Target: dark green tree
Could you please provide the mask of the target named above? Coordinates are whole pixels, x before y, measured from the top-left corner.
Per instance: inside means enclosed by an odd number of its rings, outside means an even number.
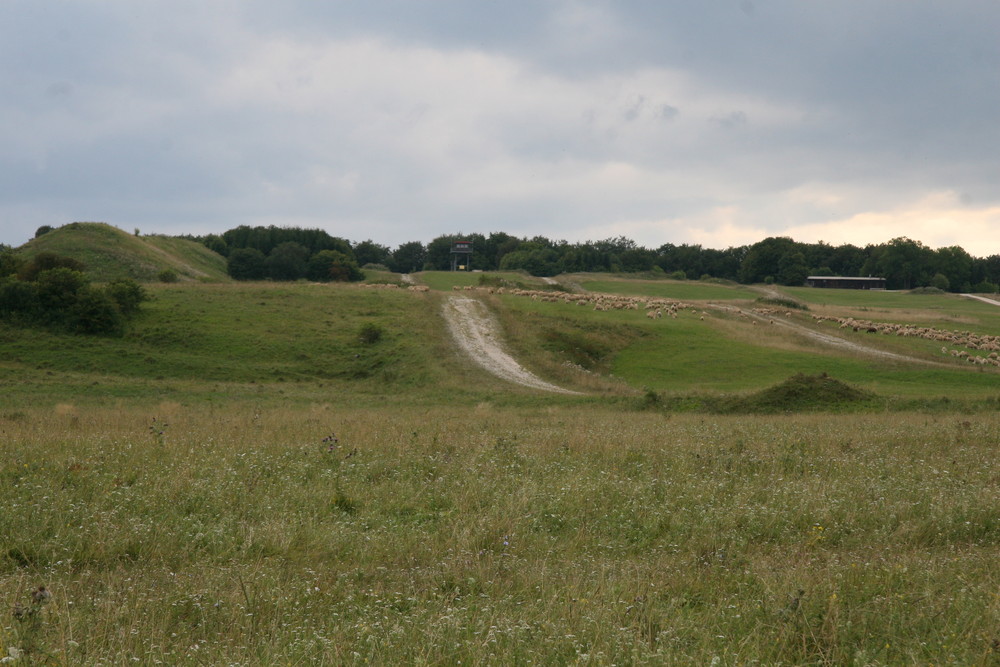
[[[559,274],[559,257],[555,250],[545,247],[541,244],[529,241],[521,244],[517,250],[505,255],[500,266],[500,270],[523,270],[534,276],[551,276]]]
[[[341,281],[359,281],[364,279],[364,275],[354,258],[344,253],[333,250],[324,250],[317,253],[310,259],[308,269],[308,277],[318,282]]]
[[[769,278],[779,279],[781,259],[787,254],[801,252],[800,248],[792,239],[785,237],[770,237],[751,245],[739,269],[739,281],[745,284],[764,282]]]
[[[82,272],[64,267],[60,267],[46,270],[39,273],[35,282],[37,287],[37,301],[39,310],[49,322],[65,321],[66,315],[70,309],[77,301],[84,290],[89,288],[89,282]]]
[[[17,274],[24,268],[25,260],[10,247],[0,243],[0,278]]]
[[[401,273],[411,273],[423,270],[427,260],[427,254],[424,245],[418,241],[412,241],[401,245],[393,252],[389,266],[394,272]]]
[[[230,252],[227,264],[227,272],[234,280],[262,280],[266,274],[265,257],[262,252],[254,248],[240,248]]]
[[[293,241],[279,243],[270,253],[265,260],[266,273],[268,277],[276,281],[293,281],[305,277],[310,259],[310,252],[308,248],[300,243]]]
[[[898,237],[884,244],[869,247],[869,258],[862,269],[864,274],[884,277],[888,289],[911,289],[918,286],[927,285],[932,275],[931,268],[933,266],[934,254],[932,250],[921,243],[905,237]]]
[[[790,286],[798,286],[803,285],[809,274],[809,269],[803,252],[787,252],[779,259],[778,266],[778,272],[776,279],[780,284]]]
[[[958,246],[941,247],[934,253],[933,270],[946,277],[952,291],[965,291],[971,288],[973,264],[973,259],[965,250]]]
[[[426,266],[432,270],[450,270],[451,266],[451,252],[454,241],[463,240],[465,236],[458,234],[440,236],[434,239],[427,245],[426,256]]]
[[[33,282],[22,281],[13,276],[0,279],[0,318],[8,320],[22,320],[30,322],[36,319],[38,314],[38,302],[37,285]]]
[[[391,253],[388,247],[378,244],[371,240],[367,240],[355,245],[353,249],[354,257],[357,263],[361,266],[368,264],[379,264],[389,266],[391,259]]]
[[[228,256],[229,248],[225,240],[221,236],[214,234],[210,234],[201,239],[202,244],[211,250],[225,257]]]

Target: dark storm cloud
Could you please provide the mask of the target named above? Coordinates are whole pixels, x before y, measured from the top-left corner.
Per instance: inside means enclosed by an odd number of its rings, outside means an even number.
[[[361,227],[389,245],[458,230],[585,238],[626,233],[645,245],[695,240],[720,247],[778,233],[861,234],[873,226],[892,234],[892,220],[925,221],[931,245],[971,228],[981,249],[1000,244],[996,223],[1000,95],[1000,8],[989,2],[807,3],[792,0],[695,3],[636,1],[467,2],[452,0],[313,3],[221,0],[217,2],[14,2],[5,3],[0,30],[0,242],[20,244],[39,226],[92,218],[166,233],[220,231],[243,223],[315,225],[349,237]]]

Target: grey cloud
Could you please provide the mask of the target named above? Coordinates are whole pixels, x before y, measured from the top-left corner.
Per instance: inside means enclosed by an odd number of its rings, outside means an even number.
[[[571,236],[575,226],[598,226],[611,221],[701,215],[723,205],[768,222],[796,216],[784,193],[809,182],[868,194],[839,206],[887,206],[930,190],[955,189],[984,207],[997,202],[1000,89],[1000,8],[986,0],[812,3],[788,0],[705,3],[653,3],[637,0],[470,2],[463,0],[306,2],[156,0],[147,3],[11,0],[0,28],[0,143],[0,243],[22,243],[37,226],[90,218],[139,227],[223,229],[254,220],[307,221],[384,231],[380,242],[421,239],[456,229]],[[218,90],[266,43],[324,46],[349,40],[369,40],[388,49],[428,50],[458,64],[473,56],[497,60],[509,70],[510,99],[498,98],[487,111],[475,97],[419,90],[412,99],[387,89],[337,97],[325,107],[279,108],[257,98],[224,100]],[[533,178],[483,186],[482,198],[460,192],[472,173],[484,181],[524,172]],[[321,76],[285,94],[299,101],[330,84]],[[418,74],[403,67],[398,73],[400,89]],[[258,86],[294,84],[294,66],[287,81],[254,82]],[[369,62],[344,64],[365,75]],[[450,97],[460,97],[463,108],[448,107]]]
[[[709,118],[711,122],[723,128],[730,129],[746,125],[748,121],[746,113],[742,111],[735,111],[720,115],[715,115]]]

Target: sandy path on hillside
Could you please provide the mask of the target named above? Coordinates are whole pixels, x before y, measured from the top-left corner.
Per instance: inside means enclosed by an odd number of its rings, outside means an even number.
[[[482,301],[467,297],[451,296],[444,302],[443,313],[456,343],[472,360],[497,377],[526,387],[564,394],[579,394],[544,381],[525,369],[503,349],[498,323]]]
[[[980,296],[972,294],[961,294],[961,296],[984,302],[996,306],[1000,306],[1000,301],[995,300],[990,298]]]

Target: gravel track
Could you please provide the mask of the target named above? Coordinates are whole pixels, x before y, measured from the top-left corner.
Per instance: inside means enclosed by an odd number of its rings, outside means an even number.
[[[581,394],[549,383],[543,380],[524,368],[503,349],[498,323],[482,301],[467,297],[452,296],[445,300],[443,307],[443,314],[457,344],[472,360],[494,375],[504,380],[527,387],[562,394]]]

